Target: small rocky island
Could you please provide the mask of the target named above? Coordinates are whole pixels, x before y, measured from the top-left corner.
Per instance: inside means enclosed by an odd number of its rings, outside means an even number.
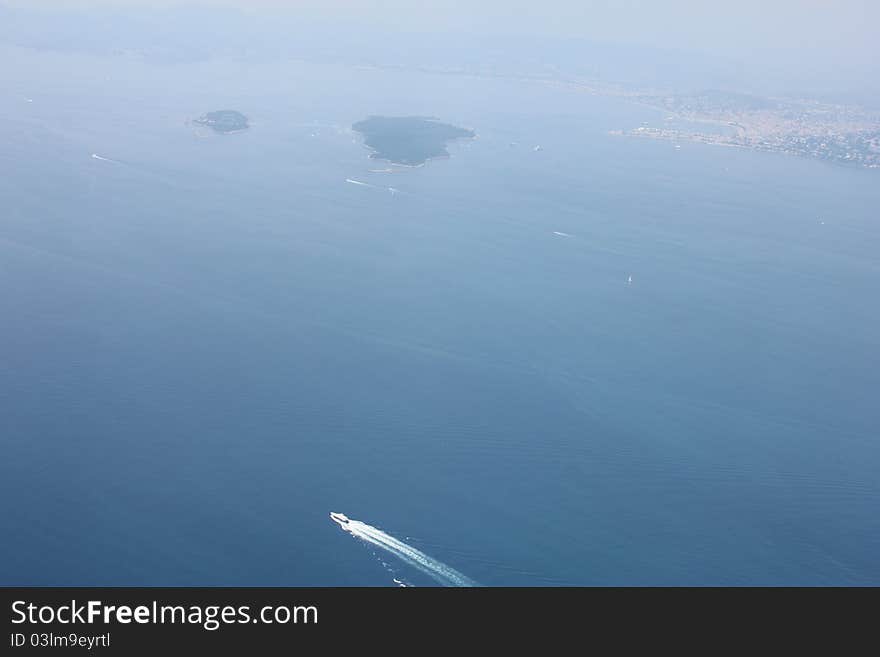
[[[473,139],[476,135],[474,131],[443,123],[434,118],[414,116],[398,117],[372,116],[353,125],[352,129],[363,135],[365,145],[374,151],[369,156],[374,159],[387,160],[393,164],[405,166],[420,166],[430,159],[450,156],[446,148],[448,142],[460,139]]]
[[[219,111],[209,112],[194,120],[195,124],[211,128],[216,132],[226,134],[246,130],[249,126],[248,120],[246,116],[239,112],[234,110],[221,110]]]

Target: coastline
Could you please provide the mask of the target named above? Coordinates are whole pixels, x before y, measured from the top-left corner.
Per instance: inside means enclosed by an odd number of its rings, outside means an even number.
[[[610,130],[607,134],[617,137],[623,137],[658,141],[692,143],[697,144],[728,147],[764,153],[772,153],[797,157],[839,166],[871,170],[880,169],[880,164],[853,162],[838,159],[818,157],[810,153],[745,143],[739,143],[699,133],[691,134],[687,133],[665,134],[655,131],[641,131]]]
[[[371,152],[368,155],[368,159],[380,162],[387,162],[393,167],[414,169],[423,167],[429,162],[439,160],[447,160],[452,158],[452,154],[446,150],[445,154],[430,156],[418,164],[408,164],[394,161],[386,157],[381,157],[378,150],[366,144],[362,133],[357,133],[362,135],[362,146]],[[450,140],[447,145],[465,141],[475,141],[479,136],[476,131],[470,128],[463,128],[473,133],[472,137],[460,137]],[[393,169],[386,171],[374,171],[377,173],[393,173]]]
[[[252,129],[253,124],[247,119],[245,127],[232,130],[219,130],[209,123],[203,121],[198,118],[193,119],[189,119],[185,122],[195,129],[201,129],[221,135],[228,135],[241,134],[247,132]]]

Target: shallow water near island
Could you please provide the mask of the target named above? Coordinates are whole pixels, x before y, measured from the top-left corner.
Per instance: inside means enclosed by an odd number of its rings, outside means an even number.
[[[411,565],[339,530],[327,514],[337,509],[483,585],[608,584],[880,584],[878,390],[880,243],[878,174],[772,154],[610,136],[607,131],[663,122],[663,114],[605,99],[534,84],[310,65],[222,63],[166,66],[10,51],[0,106],[5,125],[0,230],[0,397],[4,413],[0,508],[9,539],[0,548],[0,582],[7,584],[198,585],[429,585],[438,583]],[[450,145],[451,159],[381,173],[350,125],[372,114],[433,116],[477,131],[476,141]],[[186,122],[219,107],[247,114],[251,129],[236,135],[199,135]]]

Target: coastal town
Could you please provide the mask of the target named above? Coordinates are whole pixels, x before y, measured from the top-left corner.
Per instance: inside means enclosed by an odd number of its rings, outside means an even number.
[[[663,110],[666,115],[662,127],[642,125],[626,131],[616,130],[612,134],[683,142],[687,141],[738,147],[810,157],[827,161],[870,168],[880,168],[880,116],[858,107],[810,100],[770,98],[718,91],[687,95],[673,94],[666,95],[644,94],[630,96],[633,101]]]

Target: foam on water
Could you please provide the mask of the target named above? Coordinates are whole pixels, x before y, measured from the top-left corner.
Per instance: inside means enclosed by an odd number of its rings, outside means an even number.
[[[466,587],[477,586],[476,582],[458,571],[411,546],[391,536],[379,529],[363,522],[350,519],[342,513],[330,512],[330,518],[340,526],[343,530],[360,539],[391,554],[406,563],[416,568],[444,586],[455,587]]]
[[[119,161],[104,157],[99,155],[95,153],[92,153],[91,156],[94,159],[101,161],[113,163],[117,164],[121,164],[120,163]]]

